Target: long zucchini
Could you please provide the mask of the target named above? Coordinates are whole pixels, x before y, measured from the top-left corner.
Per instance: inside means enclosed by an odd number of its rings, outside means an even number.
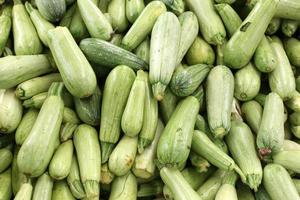
[[[64,0],[35,0],[37,7],[42,16],[47,20],[52,22],[56,22],[60,20],[62,18],[66,11],[66,1]]]
[[[85,24],[81,16],[79,8],[77,2],[75,6],[75,10],[74,12],[70,23],[68,29],[69,27],[70,32],[75,39],[80,41],[81,40],[87,37],[89,37],[89,33]]]
[[[299,11],[300,7],[300,3],[299,1],[291,0],[280,0],[277,11],[276,12],[276,16],[282,18],[290,19],[295,20],[300,20],[300,15]]]
[[[290,170],[293,172],[299,173],[300,171],[299,165],[300,151],[298,150],[283,150],[273,155],[273,162],[277,164],[279,164],[285,168],[285,169]]]
[[[14,151],[14,155],[11,170],[11,179],[12,183],[11,183],[13,194],[16,195],[16,194],[20,188],[20,186],[24,183],[28,182],[31,179],[20,171],[17,162],[17,156],[19,151],[19,147],[15,147]]]
[[[12,21],[11,17],[12,13],[11,6],[6,6],[3,10],[1,15],[0,18],[0,26],[2,27],[0,31],[0,56],[1,56],[5,48],[5,46],[9,38],[9,36],[11,29],[12,25]]]
[[[23,183],[20,188],[20,189],[14,198],[14,200],[31,200],[32,196],[33,187],[31,183],[30,182],[28,183]]]

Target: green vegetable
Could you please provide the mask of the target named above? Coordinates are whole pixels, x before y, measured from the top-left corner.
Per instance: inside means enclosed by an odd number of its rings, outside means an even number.
[[[300,8],[300,2],[292,0],[281,0],[279,3],[278,8],[276,12],[276,16],[281,18],[285,18],[289,19],[298,20],[299,22],[300,18],[300,13],[298,12]]]
[[[298,53],[300,49],[300,41],[298,39],[294,38],[291,38],[284,40],[284,46],[286,54],[288,57],[291,64],[297,67],[300,67],[300,57]],[[299,80],[298,77],[297,80]]]
[[[159,102],[159,108],[161,112],[163,119],[163,120],[165,123],[166,124],[169,120],[176,107],[178,101],[177,97],[173,94],[169,88],[170,87],[167,87],[165,93],[164,99],[163,100]]]
[[[111,0],[109,4],[108,5],[107,11],[110,15],[112,18],[112,25],[115,30],[120,33],[124,32],[127,28],[129,24],[126,15],[126,1],[124,0]]]
[[[4,172],[10,165],[11,164],[13,159],[13,155],[10,149],[8,148],[1,148],[0,151],[0,161],[1,159],[0,168],[0,173]]]
[[[99,198],[99,192],[100,176],[101,172],[100,168],[101,164],[101,155],[99,141],[97,134],[96,129],[86,124],[81,124],[76,130],[74,134],[74,138],[73,140],[76,151],[80,171],[80,175],[83,186],[86,193],[87,198]]]
[[[295,33],[296,32],[299,25],[299,22],[295,20],[284,19],[281,24],[281,30],[285,36],[290,37],[292,37]]]
[[[100,177],[101,184],[104,184],[109,185],[113,180],[115,176],[109,169],[108,164],[109,163],[104,163],[106,164],[102,164],[101,169],[101,179]]]
[[[75,200],[75,199],[72,194],[65,180],[62,180],[55,182],[53,187],[52,196],[51,200],[62,200],[60,199],[69,200]]]
[[[121,46],[121,42],[123,38],[123,35],[121,34],[113,34],[112,39],[111,37],[110,43],[112,43],[112,44],[120,47]]]
[[[75,124],[71,122],[65,122],[67,123],[63,124],[60,130],[60,141],[63,142],[67,141],[67,140],[72,138],[75,131],[78,126],[78,124]]]
[[[79,8],[77,3],[76,2],[75,10],[68,28],[69,28],[70,32],[75,39],[80,41],[81,40],[89,36],[89,33],[85,24],[81,16]]]
[[[16,130],[22,118],[23,109],[21,103],[21,101],[16,97],[13,89],[8,89],[6,90],[0,89],[0,133],[2,133],[6,134],[11,133]]]
[[[151,35],[150,54],[149,77],[153,92],[155,98],[159,101],[163,99],[166,87],[169,83],[176,66],[177,58],[173,55],[178,55],[180,40],[180,35],[181,29],[180,24],[177,18],[174,14],[170,12],[166,12],[159,17],[155,23]]]
[[[3,10],[1,15],[0,18],[0,24],[1,28],[0,33],[0,57],[3,52],[5,48],[5,46],[9,38],[10,30],[11,32],[12,21],[11,17],[12,13],[11,14],[12,10],[11,6],[6,6]]]
[[[233,99],[234,87],[234,78],[232,72],[225,66],[220,65],[213,68],[210,72],[207,79],[206,93],[207,113],[209,126],[215,138],[221,138],[226,135],[230,128],[230,117]]]
[[[219,45],[223,43],[226,36],[226,32],[223,24],[221,19],[215,10],[214,7],[213,1],[209,0],[200,1],[196,0],[187,0],[186,2],[189,9],[194,12],[198,19],[200,31],[206,41],[211,44],[215,45],[219,44]]]
[[[67,182],[71,191],[71,192],[75,198],[81,199],[85,197],[85,193],[80,177],[80,175],[78,163],[76,156],[73,153],[72,161],[71,165],[70,172],[67,178]]]
[[[11,184],[12,190],[14,195],[17,195],[16,194],[20,188],[22,184],[27,182],[31,179],[21,172],[20,171],[17,162],[17,156],[19,151],[19,147],[15,147],[14,152],[13,160],[11,170]]]
[[[159,0],[162,1],[174,14],[179,15],[183,13],[185,9],[185,2],[182,0]]]
[[[50,161],[55,150],[55,144],[58,139],[59,135],[59,130],[62,122],[64,105],[61,96],[61,92],[63,88],[63,83],[53,83],[49,89],[48,96],[43,105],[36,120],[32,129],[20,149],[17,160],[19,168],[23,173],[32,177],[38,177],[44,173]]]
[[[47,174],[49,173],[45,173],[38,178],[36,183],[34,187],[34,191],[33,193],[32,200],[37,200],[41,199],[46,200],[51,200],[52,195],[53,181],[49,175]]]
[[[157,196],[161,194],[163,190],[163,182],[160,180],[155,180],[148,183],[140,184],[138,190],[137,197],[144,197]]]
[[[276,33],[279,29],[281,25],[281,19],[276,17],[274,17],[269,24],[267,29],[266,32],[267,35],[272,35]]]
[[[300,180],[298,179],[292,179],[298,193],[299,195],[300,189]]]
[[[55,61],[58,66],[59,71],[66,87],[70,93],[74,96],[81,98],[91,96],[95,90],[97,83],[95,74],[92,69],[92,68],[82,52],[80,50],[68,29],[64,27],[58,27],[53,29],[48,32],[49,46]],[[72,49],[72,51],[69,50]]]
[[[63,123],[68,123],[79,124],[80,122],[80,121],[75,111],[67,107],[64,108],[63,119]]]
[[[237,185],[237,189],[238,199],[241,200],[256,200],[252,192],[248,186],[244,184],[240,183],[238,184]]]
[[[260,93],[254,98],[255,102],[256,100],[263,108],[265,103],[266,97],[268,95],[265,94]]]
[[[289,200],[299,200],[300,198],[295,186],[290,176],[286,170],[286,169],[281,166],[282,165],[274,164],[268,164],[264,169],[263,185],[270,196],[272,200],[280,200],[284,199]]]
[[[255,192],[255,198],[258,200],[271,200],[271,198],[264,188],[265,187],[261,186],[257,189],[259,190]]]
[[[64,0],[35,0],[37,7],[42,16],[47,20],[52,22],[56,22],[60,20],[62,18],[66,11],[66,1]]]
[[[147,63],[149,63],[150,55],[150,41],[148,37],[134,50],[134,52],[137,56],[138,57],[145,61]]]
[[[191,150],[189,157],[190,160],[193,167],[194,166],[196,168],[199,173],[204,172],[206,172],[209,168],[211,166],[209,162],[204,158],[201,156],[200,156],[192,151]]]
[[[20,189],[16,195],[14,199],[15,200],[31,200],[33,188],[34,187],[30,184],[32,183],[24,183],[20,188]]]
[[[235,172],[231,171],[226,174],[222,181],[222,184],[219,189],[216,195],[215,200],[238,200],[237,193],[235,186],[235,184],[238,178],[237,174]]]
[[[12,189],[11,184],[12,180],[11,171],[11,167],[4,172],[3,171],[0,175],[0,182],[1,180],[0,189],[0,199],[3,200],[7,200],[11,199],[12,195]]]
[[[131,88],[135,78],[135,73],[128,66],[120,65],[113,69],[108,76],[105,83],[104,88],[102,103],[101,121],[100,120],[101,127],[99,137],[100,135],[101,150],[102,154],[101,155],[102,163],[107,162],[110,155],[115,145],[119,139],[121,128],[121,120]]]
[[[126,16],[130,23],[134,23],[134,22],[138,17],[141,13],[145,7],[144,2],[143,0],[126,0]]]
[[[59,24],[61,26],[63,26],[70,27],[72,20],[74,14],[77,7],[77,4],[72,4],[74,5],[70,6],[71,7],[67,10],[66,11],[64,15]]]
[[[130,172],[129,171],[126,175],[118,177],[115,178],[112,183],[110,197],[109,195],[109,200],[121,200],[119,199],[126,200],[133,200],[137,199],[137,181],[134,175]]]
[[[257,101],[253,100],[246,102],[242,104],[241,110],[244,115],[244,118],[247,123],[251,129],[252,129],[253,133],[257,134],[259,129],[263,111],[262,107]]]
[[[291,109],[291,110],[296,112],[300,112],[300,94],[299,92],[295,90],[295,91],[292,92],[291,97],[289,100],[285,101],[286,106]]]
[[[284,168],[292,171],[298,173],[300,172],[299,164],[298,164],[300,156],[300,151],[298,150],[294,150],[288,151],[290,150],[283,150],[285,151],[281,151],[273,155],[273,162],[277,164],[279,164],[284,167]]]

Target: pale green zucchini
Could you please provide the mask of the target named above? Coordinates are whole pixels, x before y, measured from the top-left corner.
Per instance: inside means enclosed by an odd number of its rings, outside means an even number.
[[[80,123],[80,119],[78,117],[76,113],[73,109],[66,107],[64,108],[63,117],[63,123],[69,123],[78,124]]]
[[[281,30],[284,35],[288,37],[292,37],[296,32],[298,28],[299,24],[299,21],[286,19],[283,19],[281,25]]]
[[[178,102],[178,99],[172,92],[169,88],[170,87],[167,87],[165,93],[165,95],[163,100],[159,102],[159,108],[161,112],[163,120],[165,123],[166,124],[169,120],[171,118],[172,114],[174,111]]]
[[[300,41],[298,39],[294,38],[291,38],[284,40],[284,46],[286,54],[288,57],[291,64],[297,67],[300,67],[300,57],[298,52],[300,51]],[[298,77],[297,80],[299,81]]]
[[[85,193],[80,177],[80,175],[78,163],[76,156],[73,153],[71,168],[70,167],[70,172],[67,178],[67,182],[71,191],[71,192],[75,198],[81,199],[85,197]]]
[[[166,87],[169,83],[176,66],[177,58],[173,55],[178,55],[180,40],[180,35],[181,29],[180,24],[177,18],[172,12],[167,12],[158,17],[153,28],[151,36],[150,53],[149,75],[150,83],[152,84],[152,88],[154,96],[160,102],[163,98]]]
[[[122,38],[123,40],[123,35],[121,34],[113,34],[109,42],[113,44],[114,45],[118,46],[119,48],[121,46]],[[106,14],[108,14],[107,12]]]
[[[0,173],[4,172],[11,164],[13,159],[13,155],[11,151],[8,147],[4,148],[1,148],[0,151],[0,161],[1,159],[0,168]]]
[[[300,3],[299,1],[291,0],[280,0],[278,7],[278,8],[275,15],[278,17],[283,18],[295,20],[300,20],[300,15],[299,11],[300,7]]]
[[[85,38],[89,37],[89,33],[85,24],[81,16],[79,8],[77,2],[76,4],[74,14],[73,13],[72,19],[68,27],[70,31],[70,32],[75,39],[80,41],[81,40]]]
[[[126,175],[118,177],[115,178],[112,183],[110,197],[109,195],[109,200],[121,200],[119,199],[126,200],[136,200],[137,198],[137,191],[138,189],[136,177],[130,172],[129,171]]]
[[[75,199],[70,190],[65,180],[61,180],[56,182],[55,182],[53,187],[52,196],[51,200],[75,200]]]
[[[10,168],[0,174],[1,185],[0,183],[0,199],[3,200],[10,200],[12,196],[12,189],[11,182],[12,184],[11,168]]]
[[[11,185],[13,194],[16,195],[16,194],[20,188],[20,186],[24,183],[28,182],[31,179],[21,172],[20,171],[17,162],[17,156],[19,151],[19,147],[15,147],[14,151],[14,155],[11,170]]]
[[[0,26],[2,27],[0,31],[0,56],[1,56],[5,49],[6,43],[8,42],[9,36],[11,29],[12,25],[12,21],[11,17],[12,13],[12,7],[8,5],[3,9],[1,16],[0,17]]]
[[[138,17],[141,13],[145,7],[144,0],[126,0],[126,16],[129,22],[133,24]]]
[[[229,171],[225,176],[222,181],[222,184],[219,189],[216,195],[215,200],[238,200],[237,193],[235,186],[235,184],[238,178],[237,174],[233,171]]]
[[[107,11],[110,15],[112,19],[112,26],[115,31],[119,33],[120,33],[124,32],[127,28],[129,24],[129,23],[126,16],[126,0],[111,0],[109,3],[107,10]]]
[[[49,173],[44,173],[44,174],[40,176],[37,180],[36,184],[35,184],[33,193],[32,200],[37,200],[41,199],[46,200],[51,200],[52,194],[53,185],[53,181],[49,175],[47,174]]]
[[[252,100],[242,104],[241,110],[244,116],[244,118],[247,123],[254,133],[257,134],[259,129],[263,111],[262,107],[259,103],[254,100]]]
[[[19,190],[14,198],[14,200],[31,200],[32,196],[33,187],[31,183],[23,183],[20,188],[20,190]]]
[[[268,35],[272,35],[276,33],[279,29],[281,25],[281,18],[274,17],[269,24],[267,29],[265,33]]]
[[[139,45],[137,47],[134,51],[134,52],[138,57],[142,59],[147,63],[149,63],[150,55],[150,40],[147,36],[146,39]]]
[[[121,120],[131,88],[135,78],[135,74],[133,70],[126,66],[120,65],[113,69],[108,76],[105,83],[104,87],[101,112],[101,122],[100,120],[101,127],[99,136],[101,145],[101,157],[102,163],[107,162],[110,155],[114,147],[114,145],[119,139],[120,134],[121,130]]]
[[[300,172],[299,162],[300,158],[300,151],[298,150],[284,150],[277,153],[272,156],[273,160],[273,162],[282,166],[286,169],[298,173]]]
[[[159,0],[162,1],[174,14],[178,15],[182,14],[185,10],[185,4],[186,4],[184,0]]]
[[[62,18],[66,11],[66,1],[64,0],[35,0],[37,7],[42,16],[47,20],[52,22],[56,22],[60,20]]]
[[[24,142],[18,154],[17,160],[19,168],[23,173],[32,177],[37,177],[43,174],[49,164],[56,147],[55,144],[58,140],[59,134],[59,130],[62,122],[63,116],[63,110],[64,106],[63,102],[61,98],[61,94],[63,87],[63,83],[53,83],[49,89],[48,96],[43,105],[35,122],[33,127],[28,136]]]

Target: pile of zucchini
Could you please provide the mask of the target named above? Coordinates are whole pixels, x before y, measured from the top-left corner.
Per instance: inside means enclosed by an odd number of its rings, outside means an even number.
[[[300,200],[300,27],[300,0],[82,0],[0,0],[0,200],[137,200]]]

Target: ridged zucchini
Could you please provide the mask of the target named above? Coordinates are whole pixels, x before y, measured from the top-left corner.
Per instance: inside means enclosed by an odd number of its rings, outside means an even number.
[[[288,37],[292,37],[296,32],[298,28],[299,24],[299,21],[286,19],[283,19],[281,25],[281,30],[284,35]]]
[[[143,60],[138,57],[134,54],[128,51],[103,40],[92,38],[88,38],[83,40],[80,42],[80,47],[83,52],[86,56],[88,60],[94,63],[107,67],[112,68],[118,65],[126,65],[134,69],[135,70],[143,69],[147,69],[148,68],[148,64]]]
[[[121,130],[121,120],[131,88],[135,78],[135,74],[133,70],[126,66],[120,65],[113,69],[108,76],[105,83],[104,87],[101,111],[101,122],[100,120],[101,127],[99,136],[101,144],[101,154],[102,164],[109,160],[108,159],[114,147],[114,145],[119,139],[120,134]]]
[[[226,32],[223,24],[221,19],[214,8],[214,4],[213,1],[209,0],[204,0],[200,1],[196,0],[187,0],[186,3],[190,10],[194,12],[198,19],[200,31],[206,41],[211,44],[216,45],[220,44],[219,45],[223,43],[226,36]]]
[[[120,33],[124,32],[127,28],[129,24],[129,23],[126,16],[126,0],[111,0],[108,5],[107,11],[110,15],[112,19],[112,26],[115,31],[119,33]]]
[[[3,10],[1,15],[0,18],[0,26],[2,27],[0,31],[0,56],[1,56],[5,48],[7,42],[9,38],[10,30],[11,32],[12,22],[11,16],[12,14],[12,7],[7,5]]]
[[[16,55],[32,55],[41,53],[43,48],[41,42],[34,26],[27,12],[26,11],[25,7],[22,3],[21,0],[14,0],[14,5],[12,10],[12,14],[14,42],[14,50]]]
[[[52,194],[53,185],[53,181],[49,175],[47,174],[49,173],[45,173],[38,178],[36,183],[34,187],[34,191],[33,193],[32,200],[37,200],[41,199],[46,200],[51,200]]]
[[[261,105],[256,101],[255,100],[251,100],[242,104],[241,110],[244,116],[244,118],[247,123],[254,133],[257,134],[260,126],[262,115],[263,109]]]
[[[0,161],[1,159],[0,167],[0,173],[1,173],[7,169],[10,165],[11,164],[13,159],[13,155],[10,149],[8,148],[10,147],[5,147],[7,148],[1,148],[0,151]]]
[[[56,22],[60,20],[62,18],[66,11],[66,1],[64,0],[35,0],[37,7],[42,16],[47,20],[52,22]]]
[[[281,25],[281,19],[276,17],[274,17],[269,24],[267,29],[266,32],[267,35],[272,35],[276,33],[279,29]]]
[[[80,50],[68,29],[64,27],[58,27],[53,29],[48,32],[49,46],[62,78],[66,87],[72,95],[80,98],[87,97],[93,94],[95,90],[97,83],[96,77],[94,71],[82,52]],[[69,50],[72,49],[72,51]]]
[[[121,200],[119,199],[126,200],[133,200],[137,199],[137,191],[138,189],[136,177],[130,172],[129,171],[126,175],[118,177],[116,177],[112,183],[111,188],[111,192],[109,198],[109,200]]]
[[[177,58],[173,55],[177,55],[179,50],[181,29],[180,24],[177,18],[172,12],[167,12],[159,16],[155,23],[151,35],[150,54],[149,75],[150,83],[152,84],[152,88],[154,96],[158,101],[163,100],[164,92],[171,79],[173,73],[176,66]]]
[[[44,173],[50,161],[55,150],[55,144],[58,139],[59,135],[59,130],[62,122],[64,105],[61,98],[61,94],[63,87],[63,83],[53,83],[49,89],[48,96],[43,105],[41,109],[34,125],[29,135],[24,142],[18,154],[17,160],[19,168],[23,173],[32,177],[37,177]]]
[[[31,200],[32,195],[33,187],[31,183],[23,183],[20,188],[20,190],[19,190],[14,198],[14,200]]]
[[[300,51],[300,40],[295,38],[291,38],[284,40],[284,46],[286,54],[288,57],[291,64],[297,67],[300,67],[300,57],[298,53],[296,53]]]
[[[3,200],[10,200],[12,196],[12,189],[11,182],[12,184],[11,168],[10,168],[0,174],[1,185],[0,183],[0,199]]]
[[[193,130],[199,109],[199,103],[195,97],[189,96],[182,100],[177,106],[166,126],[159,140],[157,148],[157,158],[160,165],[168,167],[174,167],[179,168],[188,158],[192,141],[193,134]]]
[[[67,178],[67,182],[71,191],[71,192],[75,198],[81,199],[85,197],[85,193],[80,177],[80,175],[78,163],[76,156],[73,154],[72,162],[70,170],[70,172]]]
[[[126,16],[128,20],[130,23],[134,23],[134,22],[138,17],[141,13],[145,7],[144,0],[126,0]]]
[[[216,138],[221,138],[226,135],[230,128],[230,117],[233,99],[234,89],[234,78],[232,73],[229,68],[224,66],[220,65],[213,68],[210,72],[207,79],[206,94],[206,100],[208,121],[210,129]]]
[[[65,180],[62,180],[55,182],[53,187],[52,196],[51,200],[62,200],[60,199],[67,200],[75,200],[75,199],[72,194]]]

